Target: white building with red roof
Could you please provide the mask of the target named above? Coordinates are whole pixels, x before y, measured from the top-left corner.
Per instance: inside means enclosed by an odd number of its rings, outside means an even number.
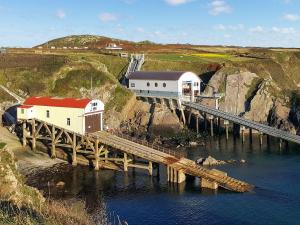
[[[77,133],[81,134],[92,133],[98,131],[103,130],[103,119],[104,105],[102,101],[98,100],[84,99],[68,98],[46,97],[28,97],[22,105],[18,107],[17,112],[17,116],[18,120],[28,120],[35,119],[40,120]]]

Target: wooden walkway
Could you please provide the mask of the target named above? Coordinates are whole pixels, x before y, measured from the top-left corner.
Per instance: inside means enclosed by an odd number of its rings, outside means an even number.
[[[204,167],[198,165],[193,161],[182,157],[180,158],[173,156],[176,154],[171,154],[157,150],[152,148],[117,136],[104,131],[91,134],[93,138],[99,139],[100,142],[104,144],[120,150],[128,154],[131,154],[140,157],[149,161],[158,163],[170,166],[178,171],[181,171],[186,174],[196,177],[204,178],[212,182],[216,183],[220,186],[224,188],[232,191],[241,192],[247,192],[252,190],[253,186],[251,185],[233,178],[229,177],[226,175]]]
[[[72,165],[77,166],[77,155],[79,154],[83,156],[91,162],[96,170],[103,168],[112,168],[113,164],[117,168],[123,168],[126,173],[129,167],[148,170],[151,176],[153,172],[153,164],[161,164],[167,166],[168,181],[172,183],[181,183],[185,181],[185,174],[201,178],[201,186],[205,188],[217,189],[219,186],[231,191],[240,192],[247,192],[252,190],[254,186],[230,177],[225,173],[221,171],[213,169],[209,169],[198,165],[193,161],[186,158],[178,152],[167,149],[144,142],[138,140],[134,140],[126,136],[119,136],[103,131],[84,135],[35,119],[22,121],[23,125],[23,136],[22,138],[23,146],[30,144],[32,149],[36,149],[36,141],[41,140],[45,145],[49,146],[51,157],[55,158],[57,147],[65,150],[72,160]]]

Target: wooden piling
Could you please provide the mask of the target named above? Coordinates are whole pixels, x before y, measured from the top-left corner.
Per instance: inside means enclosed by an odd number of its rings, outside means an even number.
[[[226,133],[226,140],[230,139],[229,138],[229,121],[228,120],[224,120],[225,129]]]
[[[72,148],[72,153],[73,151],[72,158],[72,164],[73,166],[77,166],[77,158],[76,145],[77,147],[76,139],[76,135],[77,134],[73,133]]]
[[[150,177],[151,176],[153,175],[153,165],[151,161],[149,161],[149,165],[148,168]]]
[[[263,133],[261,132],[259,132],[260,147],[261,145],[262,147],[263,141]]]
[[[213,132],[214,125],[213,120],[214,120],[213,116],[211,116],[209,117],[210,123],[210,131],[212,138],[214,135],[214,130]]]
[[[199,133],[199,117],[197,114],[196,119],[196,131],[198,135]]]
[[[22,128],[22,141],[23,147],[26,147],[27,142],[26,137],[26,121],[23,121]]]
[[[124,172],[128,172],[128,160],[127,153],[124,153],[124,160],[123,158],[124,164]]]
[[[188,119],[188,125],[191,125],[192,111],[190,108]]]
[[[99,141],[100,140],[96,139],[95,146],[95,168],[94,168],[97,172],[99,169]]]
[[[281,151],[282,149],[282,139],[280,137],[279,142],[279,147]]]
[[[181,119],[184,125],[186,124],[186,120],[183,108],[181,106],[180,110],[181,114]]]
[[[55,127],[56,126],[52,125],[52,127],[51,138],[52,142],[51,145],[52,143],[51,148],[51,158],[54,158],[52,159],[56,158],[56,150],[55,135]]]
[[[32,121],[32,149],[35,150],[36,150],[36,123],[34,118]]]
[[[245,127],[243,126],[242,125],[241,129],[242,143],[246,142],[245,141]]]
[[[107,164],[108,160],[108,153],[109,153],[107,149],[105,151],[105,161]]]

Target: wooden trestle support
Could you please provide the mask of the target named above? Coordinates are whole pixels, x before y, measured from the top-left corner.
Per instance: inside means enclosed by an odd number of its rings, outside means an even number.
[[[108,163],[111,162],[118,166],[120,170],[123,169],[126,173],[129,167],[147,170],[152,177],[153,173],[153,162],[149,161],[147,162],[143,159],[138,160],[136,156],[120,152],[110,149],[102,144],[99,139],[88,135],[83,135],[63,129],[59,127],[36,119],[30,120],[22,120],[22,126],[23,130],[22,143],[24,147],[29,144],[33,150],[36,150],[36,142],[39,140],[49,147],[50,151],[49,153],[52,158],[56,158],[57,147],[68,151],[65,152],[71,156],[73,166],[77,166],[78,162],[78,154],[84,156],[87,160],[91,162],[95,170],[98,170],[103,167]],[[111,168],[107,164],[105,168]]]

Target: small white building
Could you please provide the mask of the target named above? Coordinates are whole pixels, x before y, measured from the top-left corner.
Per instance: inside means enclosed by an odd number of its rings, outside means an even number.
[[[123,48],[114,43],[110,43],[104,48],[107,50],[122,50]]]
[[[194,101],[196,97],[200,95],[201,80],[198,75],[192,72],[139,72],[141,71],[131,73],[128,78],[129,80],[129,88],[137,93],[138,96],[163,97],[169,97],[181,99]]]
[[[91,133],[103,130],[103,119],[104,105],[102,101],[98,100],[67,98],[45,97],[28,97],[23,104],[17,108],[17,116],[18,120],[22,120],[37,119],[57,126],[81,134]]]

